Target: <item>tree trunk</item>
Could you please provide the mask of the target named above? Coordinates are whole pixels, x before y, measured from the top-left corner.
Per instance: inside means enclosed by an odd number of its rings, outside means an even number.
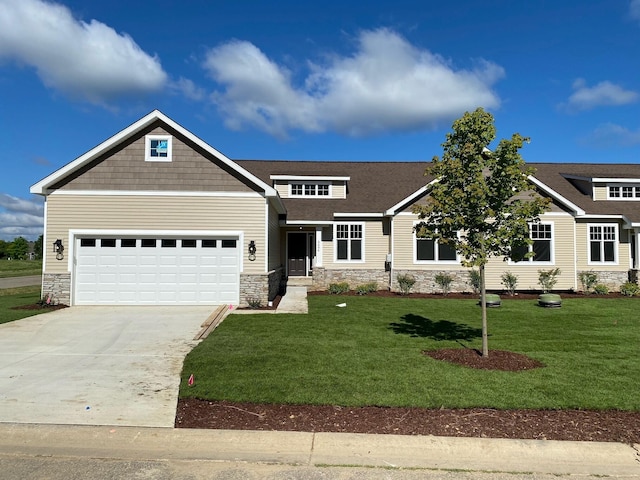
[[[485,359],[489,355],[488,348],[488,339],[487,316],[486,295],[485,272],[485,265],[484,263],[480,265],[481,289],[481,299],[482,321],[482,355]]]

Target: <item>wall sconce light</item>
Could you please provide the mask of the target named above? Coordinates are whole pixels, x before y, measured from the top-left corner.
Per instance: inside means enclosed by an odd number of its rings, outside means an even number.
[[[63,253],[64,251],[64,247],[61,239],[57,239],[53,244],[53,251],[56,255],[56,259],[61,261],[64,257]]]
[[[256,248],[255,241],[253,240],[251,240],[248,246],[249,259],[250,261],[254,261],[256,257]]]

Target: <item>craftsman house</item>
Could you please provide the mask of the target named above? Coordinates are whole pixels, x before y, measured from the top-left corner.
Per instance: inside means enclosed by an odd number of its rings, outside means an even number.
[[[434,275],[446,271],[454,277],[453,289],[469,291],[468,274],[454,251],[431,240],[416,238],[412,228],[418,220],[410,206],[425,199],[431,178],[423,176],[428,163],[394,162],[233,161],[159,111],[154,111],[32,186],[30,192],[45,196],[45,253],[43,265],[43,292],[68,305],[119,304],[223,304],[246,305],[254,299],[264,304],[275,297],[293,277],[306,278],[311,288],[324,290],[332,283],[345,281],[354,286],[375,281],[379,288],[397,290],[397,274],[410,273],[417,281],[413,291],[435,291]],[[579,289],[578,273],[592,270],[614,290],[634,276],[639,263],[640,207],[640,165],[562,164],[535,164],[536,172],[531,179],[537,194],[552,198],[552,208],[530,229],[535,257],[518,262],[495,259],[486,268],[489,289],[501,289],[500,276],[508,270],[518,276],[520,290],[537,289],[538,269],[561,268],[557,290]]]

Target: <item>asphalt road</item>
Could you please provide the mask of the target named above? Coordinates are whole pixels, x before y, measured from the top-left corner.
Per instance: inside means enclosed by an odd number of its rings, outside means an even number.
[[[0,278],[0,289],[12,288],[26,286],[32,286],[41,285],[42,279],[42,275],[33,275],[35,276],[12,277],[4,278]]]

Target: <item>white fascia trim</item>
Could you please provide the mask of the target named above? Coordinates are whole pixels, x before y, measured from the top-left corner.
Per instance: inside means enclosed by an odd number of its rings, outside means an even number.
[[[634,227],[634,223],[630,222],[628,218],[624,215],[606,215],[590,214],[586,214],[580,217],[581,219],[598,220],[621,220],[624,224],[622,227],[625,229]]]
[[[405,198],[389,209],[385,213],[385,215],[390,216],[395,215],[398,209],[405,205],[414,201],[418,198],[422,196],[428,191],[429,187],[435,183],[439,182],[439,179],[434,179],[426,185],[422,187],[418,190],[412,194]]]
[[[270,180],[281,180],[288,181],[292,180],[309,181],[350,181],[350,176],[322,176],[300,175],[270,175]]]
[[[565,206],[570,209],[574,211],[576,216],[581,216],[585,215],[585,211],[561,195],[557,192],[546,185],[534,177],[530,175],[526,178],[541,190],[547,194],[552,198]]]
[[[189,191],[164,191],[160,190],[154,191],[141,191],[119,190],[54,190],[49,195],[60,196],[71,195],[86,196],[170,196],[175,197],[179,196],[190,197],[225,197],[252,198],[263,197],[265,196],[257,192],[211,192]]]
[[[562,174],[563,178],[578,180],[601,183],[640,183],[640,178],[613,177],[588,177],[576,175],[566,174]]]
[[[216,157],[225,164],[264,190],[265,196],[270,197],[278,196],[276,190],[262,181],[215,149],[186,129],[162,113],[157,109],[150,113],[71,162],[56,171],[30,187],[30,192],[34,194],[46,195],[48,187],[77,170],[97,157],[104,152],[132,136],[157,120],[161,121]]]
[[[339,213],[337,212],[333,214],[335,218],[354,218],[358,217],[371,218],[380,218],[386,216],[382,213]]]

